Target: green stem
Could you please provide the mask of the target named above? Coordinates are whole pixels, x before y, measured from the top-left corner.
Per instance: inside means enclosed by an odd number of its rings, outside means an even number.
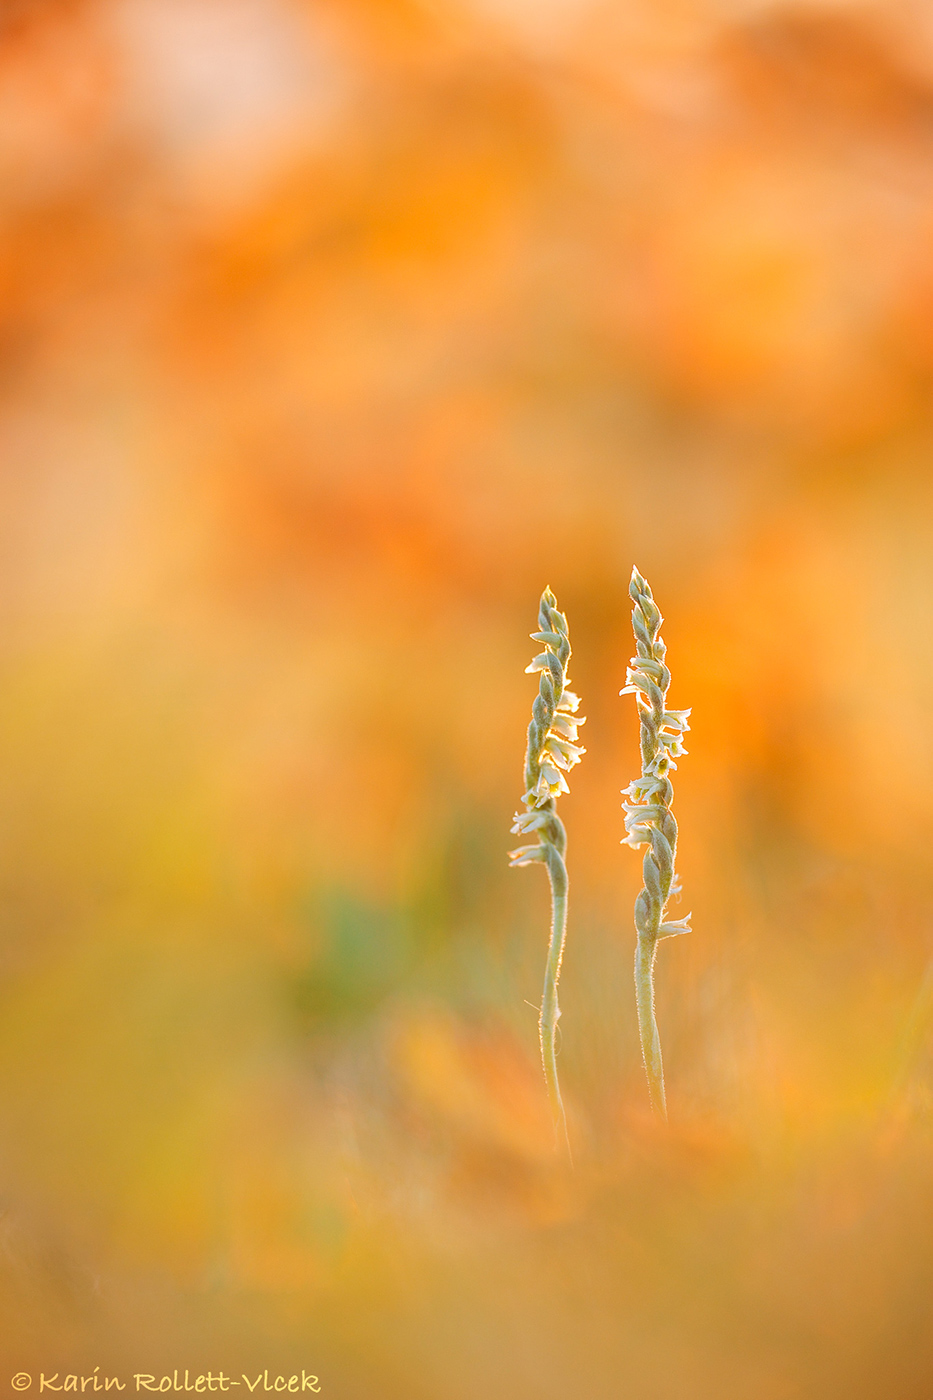
[[[568,882],[566,866],[561,855],[555,847],[547,843],[547,866],[551,890],[552,914],[550,939],[539,1022],[539,1029],[543,1066],[557,1144],[563,1146],[572,1162],[566,1118],[559,1087],[556,1058],[556,1035],[560,1011],[558,1001],[558,985],[566,933]]]
[[[667,1112],[660,1039],[655,1015],[653,971],[657,944],[657,938],[646,938],[638,936],[635,957],[635,980],[637,1012],[642,1051],[652,1107],[663,1119],[667,1119]]]

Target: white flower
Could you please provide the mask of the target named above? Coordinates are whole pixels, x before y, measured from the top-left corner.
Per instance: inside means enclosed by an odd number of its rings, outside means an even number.
[[[517,867],[546,860],[546,848],[541,844],[522,847],[508,853],[511,867]]]
[[[572,742],[576,742],[578,736],[577,731],[579,726],[586,722],[585,717],[571,719],[557,710],[555,714],[548,733],[554,733]]]
[[[693,913],[686,915],[686,918],[679,920],[662,922],[659,927],[659,938],[671,937],[692,932],[690,921]]]
[[[539,778],[534,788],[525,795],[526,802],[530,799],[535,807],[540,807],[550,799],[558,797],[562,793],[569,792],[569,788],[562,774],[550,761],[541,762]]]
[[[545,740],[544,749],[551,757],[556,765],[566,771],[579,763],[581,756],[587,751],[582,747],[574,744],[554,734],[550,729]]]

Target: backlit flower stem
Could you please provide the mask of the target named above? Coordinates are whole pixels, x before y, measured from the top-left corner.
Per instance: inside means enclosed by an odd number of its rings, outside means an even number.
[[[561,1014],[558,1001],[558,985],[566,935],[568,883],[567,871],[562,852],[565,847],[564,826],[554,814],[553,827],[561,833],[560,849],[557,842],[548,842],[547,866],[551,892],[551,928],[539,1023],[539,1034],[545,1079],[556,1134],[570,1153],[570,1147],[565,1114],[559,1087],[556,1057],[557,1026]]]
[[[643,859],[644,886],[635,901],[636,950],[634,974],[639,1031],[652,1108],[665,1119],[667,1115],[662,1056],[654,1002],[654,968],[658,941],[664,938],[690,932],[689,918],[666,921],[664,915],[669,897],[679,891],[674,869],[678,830],[672,811],[673,787],[668,774],[677,766],[673,759],[686,753],[681,739],[691,710],[668,710],[665,703],[672,675],[665,663],[666,647],[660,635],[661,616],[646,580],[634,568],[629,592],[634,604],[632,618],[636,647],[621,694],[635,693],[639,716],[642,775],[624,790],[627,834],[622,843],[632,847],[647,846]]]
[[[557,1068],[558,985],[566,934],[568,883],[566,863],[566,831],[555,810],[556,797],[569,790],[563,774],[578,763],[585,750],[576,743],[578,726],[585,721],[576,715],[580,700],[568,688],[567,667],[571,653],[566,619],[557,609],[554,594],[546,588],[539,609],[539,630],[531,637],[546,647],[525,670],[530,673],[540,673],[539,693],[534,702],[525,757],[525,811],[515,814],[513,833],[536,833],[536,842],[509,852],[512,866],[542,863],[547,867],[551,892],[551,926],[539,1023],[542,1061],[557,1143],[570,1152],[565,1113],[560,1092]]]

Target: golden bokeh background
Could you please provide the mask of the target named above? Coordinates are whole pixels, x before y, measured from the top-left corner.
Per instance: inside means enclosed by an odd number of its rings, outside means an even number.
[[[313,1371],[332,1400],[715,1400],[925,1400],[933,1383],[933,878],[930,853],[933,714],[933,21],[921,0],[6,0],[0,11],[0,536],[0,882],[0,1358],[10,1374],[196,1371]],[[676,776],[681,872],[695,932],[660,949],[657,997],[672,1113],[668,1131],[649,1120],[630,983],[639,861],[623,848],[619,791],[638,771],[634,703],[617,698],[631,646],[626,582],[636,562],[665,612],[674,705],[693,707],[690,753]],[[560,1057],[577,1159],[572,1177],[554,1161],[535,1032],[548,916],[543,872],[506,869],[534,680],[524,675],[540,590],[549,583],[569,617],[589,750],[564,801],[572,886]]]

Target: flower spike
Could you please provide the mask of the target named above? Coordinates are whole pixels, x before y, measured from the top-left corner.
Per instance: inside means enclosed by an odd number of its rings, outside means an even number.
[[[653,971],[658,940],[690,932],[689,919],[664,921],[665,908],[669,898],[680,890],[674,870],[678,830],[671,808],[674,791],[669,775],[677,766],[674,760],[686,753],[682,740],[691,711],[667,709],[667,694],[672,675],[665,662],[666,647],[660,636],[662,618],[646,580],[633,568],[629,592],[634,604],[632,619],[637,654],[631,658],[622,694],[634,693],[639,716],[642,775],[623,791],[626,835],[621,844],[643,849],[643,888],[635,903],[636,944],[635,979],[640,1038],[652,1105],[661,1116],[667,1116],[661,1049],[655,1014]]]
[[[578,744],[578,728],[586,721],[577,714],[580,699],[568,688],[567,668],[571,653],[566,617],[557,610],[555,596],[548,587],[542,596],[539,611],[539,630],[529,635],[545,648],[526,668],[526,673],[540,675],[538,694],[534,701],[528,733],[524,775],[525,789],[523,799],[526,810],[515,814],[512,832],[518,834],[537,833],[537,844],[521,846],[509,853],[512,867],[541,862],[547,867],[552,894],[552,922],[539,1024],[542,1061],[556,1134],[569,1151],[566,1120],[559,1088],[556,1060],[556,1030],[560,1014],[557,991],[566,931],[568,880],[565,861],[566,833],[554,807],[557,797],[569,790],[564,774],[578,764],[586,749]]]

